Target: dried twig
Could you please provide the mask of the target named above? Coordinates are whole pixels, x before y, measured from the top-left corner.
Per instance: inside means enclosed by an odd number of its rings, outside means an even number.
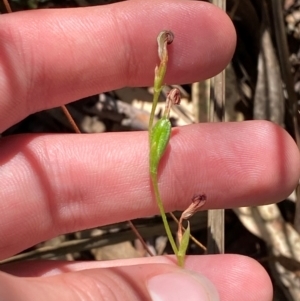
[[[208,242],[207,249],[210,254],[224,253],[224,209],[218,209],[216,210],[209,210],[208,215]],[[225,70],[219,74],[212,79],[212,88],[211,99],[210,122],[225,121]],[[226,0],[212,0],[212,3],[218,6],[226,12]]]
[[[275,259],[271,262],[272,274],[280,285],[289,300],[300,300],[300,293],[299,280],[293,269],[289,270],[291,265],[286,263],[287,259],[283,262],[282,257],[286,257],[290,260],[289,262],[293,261],[300,262],[300,244],[299,246],[300,236],[291,225],[284,220],[276,204],[269,205],[261,206],[253,208],[246,207],[235,209],[236,214],[237,214],[245,227],[252,233],[262,238],[266,243],[271,253],[271,258]],[[294,296],[291,298],[288,296]]]

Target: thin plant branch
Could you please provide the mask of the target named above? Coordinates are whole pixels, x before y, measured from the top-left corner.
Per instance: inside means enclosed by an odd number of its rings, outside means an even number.
[[[131,229],[139,240],[144,248],[150,256],[154,256],[154,255],[151,251],[143,238],[137,229],[134,225],[131,220],[128,220],[128,223]]]
[[[8,1],[9,0],[3,0],[4,5],[8,13],[12,13],[12,10]]]
[[[174,253],[177,257],[179,263],[178,253],[178,249],[169,226],[166,215],[162,199],[161,198],[159,189],[158,184],[158,169],[160,161],[163,156],[170,139],[171,131],[171,123],[169,119],[170,110],[173,104],[179,104],[180,100],[180,94],[179,90],[175,88],[170,91],[167,98],[165,110],[162,118],[152,127],[151,124],[151,119],[149,125],[149,143],[150,147],[149,154],[149,168],[152,185],[154,192],[155,197],[163,222],[169,241],[172,247]],[[159,77],[159,80],[162,84],[163,79],[165,72],[161,73],[159,69],[155,68],[155,80],[158,81],[157,77]],[[150,115],[154,115],[154,110]],[[166,52],[166,48],[163,50]],[[166,69],[166,66],[163,67]],[[155,103],[152,105],[155,106]]]
[[[62,105],[61,108],[69,122],[76,133],[81,134],[81,132],[78,127],[76,123],[71,115],[65,105]]]

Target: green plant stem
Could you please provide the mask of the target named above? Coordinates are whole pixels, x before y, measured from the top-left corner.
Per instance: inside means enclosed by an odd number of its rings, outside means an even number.
[[[177,257],[178,253],[178,249],[177,247],[170,228],[168,223],[167,219],[163,205],[160,195],[158,185],[157,173],[155,173],[151,172],[151,178],[155,196],[160,212],[163,222],[168,238],[174,253],[175,253]]]
[[[158,91],[157,91],[154,89],[153,101],[150,115],[149,124],[149,135],[151,134],[151,130],[153,126],[155,112],[157,105],[160,94],[162,89],[161,89]]]
[[[168,57],[166,53],[165,55],[159,66],[155,70],[154,89],[153,101],[150,115],[149,124],[149,131],[151,134],[151,130],[153,126],[154,117],[159,97],[163,88],[163,81],[166,73]]]
[[[154,89],[153,102],[149,122],[149,143],[150,147],[149,156],[149,163],[150,175],[155,196],[167,235],[168,238],[174,253],[176,254],[179,265],[183,267],[184,263],[184,258],[185,252],[182,248],[178,249],[169,226],[159,191],[158,184],[158,169],[159,163],[169,142],[171,131],[171,124],[169,119],[169,115],[172,104],[179,104],[180,100],[180,93],[175,89],[171,90],[167,98],[165,111],[163,117],[153,126],[155,112],[161,91],[163,87],[165,74],[166,74],[168,58],[167,45],[173,42],[174,36],[171,31],[161,31],[157,38],[158,46],[158,53],[160,60],[159,66],[155,68]],[[181,251],[179,255],[179,250]]]

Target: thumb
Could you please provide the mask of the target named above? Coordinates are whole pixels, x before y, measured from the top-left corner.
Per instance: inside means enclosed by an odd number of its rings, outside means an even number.
[[[66,272],[54,276],[35,278],[22,278],[3,273],[0,273],[0,299],[8,301],[20,300],[24,301],[28,300],[33,301],[37,300],[50,301],[64,300],[81,301],[103,300],[108,301],[114,301],[118,300],[127,301],[144,300],[165,301],[170,300],[174,301],[178,300],[182,301],[188,297],[189,301],[215,301],[219,300],[218,293],[210,281],[203,276],[168,264],[146,264],[142,265],[120,267],[99,269],[92,269],[74,272]]]

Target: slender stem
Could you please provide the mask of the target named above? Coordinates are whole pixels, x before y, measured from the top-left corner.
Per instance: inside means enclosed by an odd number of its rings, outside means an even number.
[[[3,2],[8,13],[12,13],[12,10],[8,1],[9,0],[3,0]]]
[[[151,130],[153,126],[155,112],[158,101],[161,91],[161,89],[158,91],[154,89],[153,102],[150,115],[149,124],[149,135],[151,134]]]
[[[179,267],[184,268],[184,261],[185,257],[183,256],[177,256],[178,260],[178,265]]]
[[[153,126],[153,123],[155,112],[157,105],[159,97],[163,88],[163,81],[165,76],[168,58],[167,52],[165,52],[165,55],[161,61],[161,62],[158,68],[157,66],[155,70],[154,89],[153,102],[150,115],[149,126],[149,127],[150,132]]]
[[[177,247],[170,228],[168,223],[167,219],[163,205],[160,195],[158,186],[157,173],[155,173],[151,172],[151,178],[153,186],[154,192],[156,198],[157,204],[159,208],[160,212],[163,222],[168,238],[174,253],[177,255],[178,253],[178,249]]]
[[[71,115],[65,105],[62,105],[61,108],[68,120],[71,125],[76,133],[81,134],[81,132],[78,127],[76,123]]]
[[[143,238],[138,231],[137,228],[136,228],[131,220],[129,220],[127,221],[131,229],[140,241],[142,245],[146,251],[150,256],[154,256],[154,255],[149,248]]]

